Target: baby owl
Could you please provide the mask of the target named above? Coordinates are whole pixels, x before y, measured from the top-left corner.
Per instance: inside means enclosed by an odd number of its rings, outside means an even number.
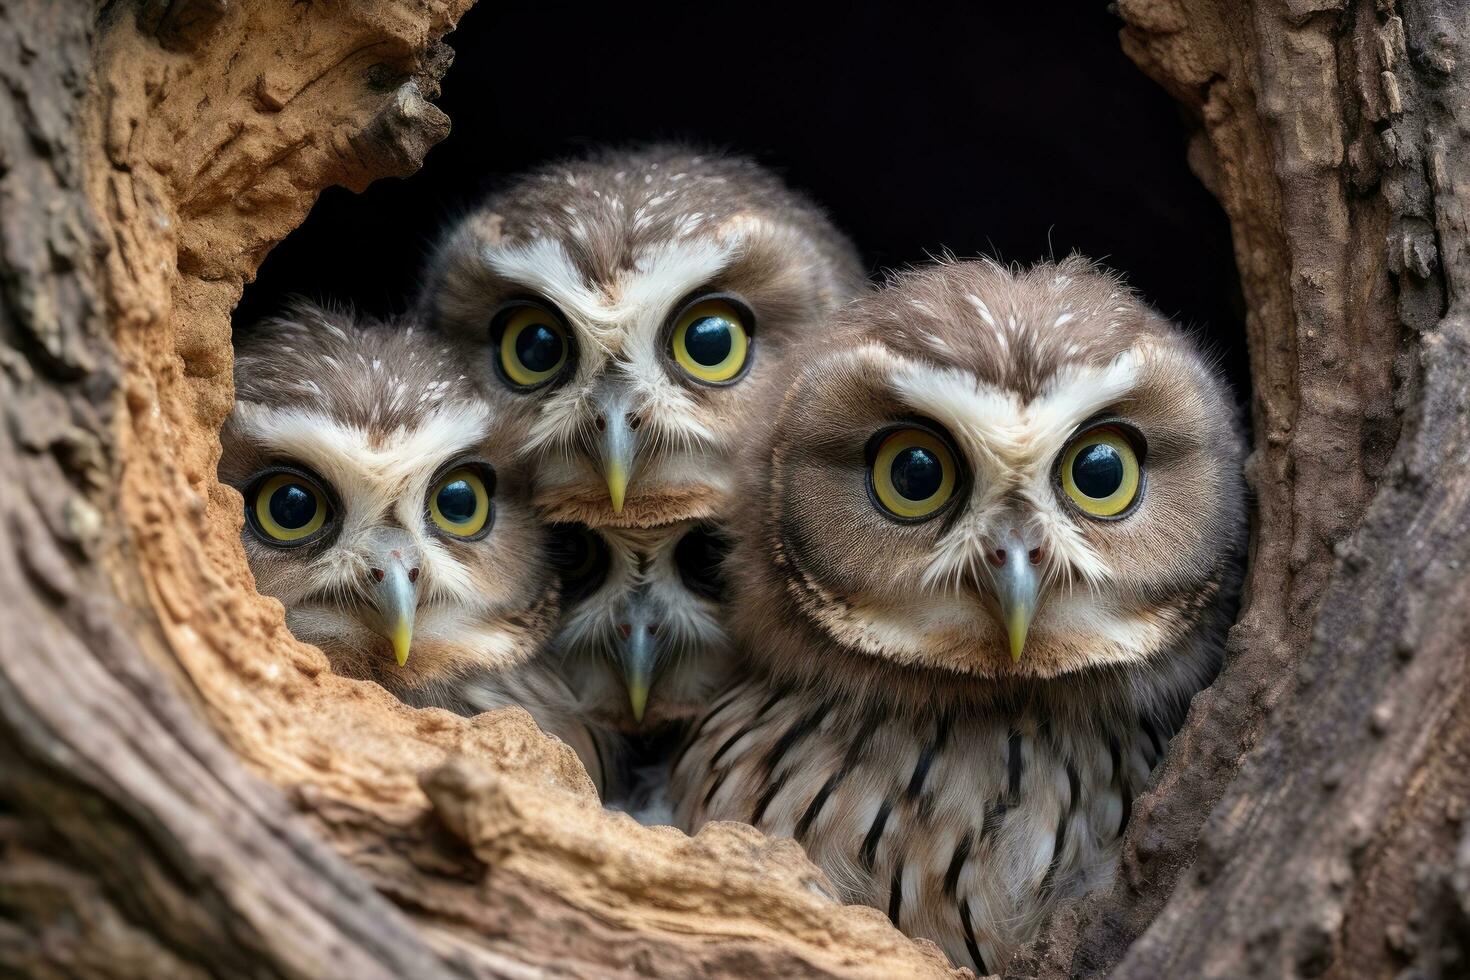
[[[470,713],[516,703],[577,751],[596,783],[604,784],[607,736],[579,718],[572,693],[541,653],[558,621],[558,586],[547,551],[546,532],[534,513],[527,470],[517,453],[526,435],[512,404],[478,394],[457,366],[452,352],[409,324],[358,325],[350,317],[300,302],[282,316],[253,328],[236,347],[236,405],[222,433],[221,479],[244,495],[246,553],[260,592],[281,600],[292,634],[323,649],[341,674],[377,681],[409,703]]]
[[[732,632],[748,663],[692,730],[674,771],[673,796],[686,829],[729,818],[800,840],[847,900],[874,905],[907,933],[937,941],[955,961],[984,973],[1000,969],[1056,903],[1109,879],[1132,803],[1196,693],[1216,671],[1239,577],[1245,521],[1241,441],[1230,396],[1212,368],[1175,327],[1079,258],[1017,274],[987,262],[946,263],[910,274],[839,312],[826,339],[796,354],[793,380],[753,453],[739,508],[732,509]]]
[[[690,521],[653,529],[558,525],[552,529],[552,550],[563,577],[563,620],[553,644],[565,676],[576,679],[578,694],[597,723],[620,730],[655,732],[696,716],[731,667],[731,646],[723,627],[720,603],[723,592],[721,562],[727,549],[723,535],[709,524]],[[657,698],[649,702],[648,691],[654,676],[663,675]]]
[[[854,249],[818,208],[749,160],[664,146],[609,152],[533,171],[491,198],[451,229],[435,249],[418,306],[423,316],[460,346],[467,372],[483,390],[509,396],[531,416],[526,452],[533,461],[534,501],[551,521],[601,527],[658,529],[640,536],[637,548],[647,555],[672,553],[694,522],[723,520],[734,479],[734,455],[757,420],[762,395],[792,344],[823,325],[829,312],[865,288],[865,275]],[[687,688],[689,678],[667,679],[647,669],[639,643],[607,643],[605,635],[573,631],[591,644],[568,652],[573,663],[613,653],[630,689],[602,710],[641,713],[650,693],[658,701],[661,687]],[[712,648],[656,657],[655,664],[696,667],[719,652]],[[598,678],[573,677],[579,686],[607,692]],[[664,607],[643,601],[641,612],[661,617]],[[651,621],[648,625],[674,633],[678,622]]]

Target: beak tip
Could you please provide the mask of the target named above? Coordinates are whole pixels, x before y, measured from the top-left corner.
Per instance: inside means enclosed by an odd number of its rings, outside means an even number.
[[[411,635],[407,629],[401,629],[395,632],[391,640],[397,665],[401,668],[407,663],[411,650]]]
[[[1028,636],[1031,619],[1030,609],[1025,609],[1011,616],[1006,630],[1009,642],[1009,652],[1013,664],[1018,664],[1022,657]]]
[[[624,460],[617,458],[609,458],[604,464],[604,474],[609,494],[610,503],[615,514],[621,514],[623,510],[629,481],[629,465]]]

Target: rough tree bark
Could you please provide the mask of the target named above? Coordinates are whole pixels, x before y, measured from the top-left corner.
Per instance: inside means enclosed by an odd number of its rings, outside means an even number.
[[[214,482],[218,427],[230,403],[230,311],[267,250],[300,222],[321,188],[412,172],[449,123],[430,103],[451,54],[440,40],[471,0],[109,0],[0,0],[0,813],[0,974],[94,976],[521,976],[535,973],[946,975],[935,949],[903,939],[878,912],[836,906],[796,846],[728,825],[689,838],[601,811],[577,761],[515,710],[470,719],[404,708],[374,686],[340,679],[285,631],[278,606],[255,595],[239,544],[239,498]],[[1470,13],[1417,0],[1123,0],[1125,49],[1195,116],[1191,159],[1231,216],[1246,298],[1255,390],[1257,530],[1248,594],[1225,675],[1197,704],[1153,790],[1139,801],[1118,886],[1068,912],[1012,968],[1017,975],[1389,975],[1411,965],[1424,977],[1463,969],[1470,915],[1465,634],[1470,597],[1458,571],[1470,560],[1468,385]]]
[[[1470,360],[1470,5],[1419,0],[1122,0],[1124,50],[1188,109],[1197,124],[1190,160],[1229,214],[1249,315],[1255,445],[1249,471],[1258,506],[1248,592],[1224,675],[1197,702],[1150,794],[1138,804],[1118,885],[1058,920],[1015,972],[1032,976],[1450,976],[1470,973],[1470,712],[1466,704],[1470,550]]]

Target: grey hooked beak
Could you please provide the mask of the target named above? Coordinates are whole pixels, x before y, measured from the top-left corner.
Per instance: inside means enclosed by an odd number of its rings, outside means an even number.
[[[635,722],[642,723],[659,659],[659,623],[654,611],[645,600],[636,599],[631,601],[617,624],[618,640],[617,660],[623,676]]]
[[[411,651],[415,616],[418,603],[417,584],[420,572],[418,551],[405,534],[395,534],[377,548],[369,559],[370,593],[374,606],[367,625],[390,641],[399,668],[405,665]]]
[[[595,423],[599,433],[599,460],[608,488],[611,506],[615,514],[621,515],[638,448],[638,429],[642,421],[632,409],[631,398],[623,391],[602,391],[595,396]]]
[[[992,581],[996,598],[1000,608],[1002,623],[1008,635],[1010,652],[1013,663],[1019,662],[1039,603],[1041,587],[1040,549],[1030,548],[1018,532],[1012,531],[1002,537],[1000,542],[988,555],[992,569]]]

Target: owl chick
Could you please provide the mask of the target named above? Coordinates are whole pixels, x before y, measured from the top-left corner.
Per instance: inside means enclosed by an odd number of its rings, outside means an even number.
[[[722,560],[728,547],[722,534],[709,524],[688,521],[646,529],[558,525],[552,528],[552,553],[563,577],[563,619],[552,645],[585,710],[600,724],[622,731],[654,733],[689,720],[707,706],[709,696],[731,670],[731,646],[721,621],[720,599],[723,593]]]
[[[806,352],[753,462],[729,565],[735,640],[749,660],[744,677],[698,722],[675,769],[673,791],[684,827],[730,818],[799,840],[847,899],[876,906],[910,935],[929,938],[982,974],[999,969],[1056,904],[1110,878],[1131,805],[1195,695],[1216,672],[1239,578],[1245,521],[1241,439],[1227,389],[1183,335],[1108,276],[1075,259],[1014,274],[989,262],[950,263],[915,272],[840,313],[836,340]]]
[[[236,405],[222,432],[221,480],[241,491],[245,507],[244,546],[259,592],[281,600],[291,632],[325,651],[338,673],[379,682],[411,705],[443,707],[465,714],[513,703],[522,706],[548,731],[572,745],[599,786],[604,784],[607,738],[577,717],[572,693],[541,653],[558,621],[558,584],[547,553],[546,533],[531,507],[529,477],[517,454],[526,434],[510,404],[477,394],[447,349],[411,324],[357,325],[351,317],[301,303],[250,331],[236,349]]]
[[[817,328],[830,310],[862,290],[866,279],[854,249],[816,207],[749,160],[658,146],[630,152],[608,152],[534,171],[484,203],[446,235],[433,254],[419,306],[425,318],[463,345],[470,373],[484,389],[509,392],[534,415],[527,448],[537,459],[534,500],[554,521],[640,527],[721,517],[733,480],[732,458],[761,402],[757,392],[794,340]]]

